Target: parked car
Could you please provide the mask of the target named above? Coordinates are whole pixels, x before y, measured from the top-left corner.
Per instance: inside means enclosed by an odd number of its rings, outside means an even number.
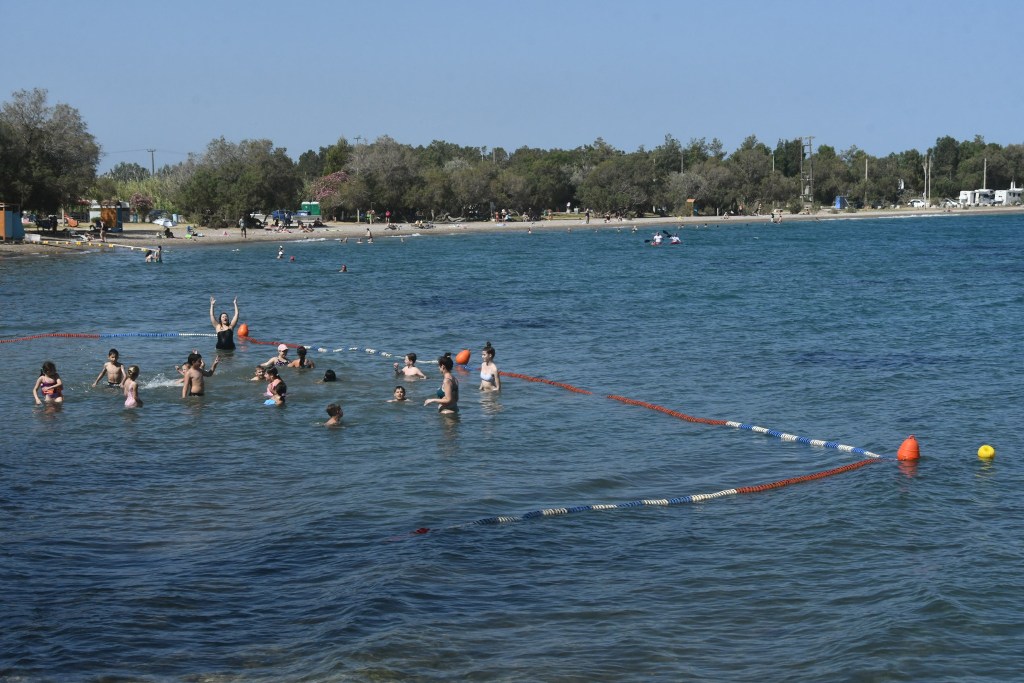
[[[926,202],[922,199],[913,199],[908,202],[908,206],[914,208],[923,208],[927,206]]]
[[[944,198],[939,205],[943,208],[956,208],[960,206],[959,202],[950,198]]]

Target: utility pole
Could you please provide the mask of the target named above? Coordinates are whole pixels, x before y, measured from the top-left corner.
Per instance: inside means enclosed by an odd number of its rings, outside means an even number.
[[[800,168],[802,185],[802,196],[805,202],[809,203],[813,203],[813,140],[814,136],[801,137],[801,143],[802,147]],[[804,164],[805,157],[807,161],[806,170]]]
[[[155,149],[147,149],[151,156],[151,175],[155,177]]]

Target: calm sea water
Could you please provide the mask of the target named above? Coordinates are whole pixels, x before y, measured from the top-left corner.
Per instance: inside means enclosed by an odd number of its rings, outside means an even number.
[[[1024,318],[1024,216],[929,218],[724,226],[683,230],[684,247],[645,246],[654,229],[383,238],[372,245],[326,241],[285,244],[295,261],[275,259],[277,244],[167,251],[165,264],[145,265],[136,251],[3,260],[0,340],[53,332],[125,334],[114,338],[46,338],[0,344],[8,379],[0,404],[6,422],[0,457],[0,681],[296,681],[400,680],[589,681],[706,680],[1019,681],[1024,643],[1024,472],[1021,443]],[[597,511],[497,525],[458,525],[494,515],[516,515],[543,508],[675,497],[785,479],[850,464],[860,457],[725,427],[696,424],[605,398],[612,393],[701,417],[741,421],[893,455],[907,434],[918,436],[923,460],[912,470],[887,461],[811,483],[686,505]],[[206,398],[181,401],[174,368],[194,346],[212,360],[214,339],[139,333],[209,333],[209,295],[226,311],[236,294],[252,337],[314,346],[315,372],[287,371],[289,407],[265,408],[250,369],[273,355],[273,347],[243,342],[209,381]],[[421,403],[437,389],[436,355],[472,348],[458,420],[452,422]],[[112,345],[141,370],[142,410],[126,411],[114,390],[90,387]],[[559,381],[595,392],[590,396],[508,377],[499,396],[477,394],[474,367],[486,340],[495,344],[500,369]],[[43,359],[55,360],[66,387],[66,406],[56,412],[33,407],[30,389]],[[410,404],[387,403],[395,383],[390,364],[413,350],[430,380],[409,383]],[[345,406],[344,428],[320,427],[332,400]],[[985,442],[998,451],[989,465],[975,456]],[[338,372],[337,384],[316,384],[326,367]]]

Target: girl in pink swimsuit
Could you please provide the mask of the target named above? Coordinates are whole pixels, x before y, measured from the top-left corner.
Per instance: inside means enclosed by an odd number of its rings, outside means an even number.
[[[63,384],[55,365],[52,361],[45,361],[42,365],[39,376],[33,388],[33,394],[36,404],[39,405],[44,402],[48,403],[61,404],[63,401]],[[40,398],[40,392],[42,395],[42,401]]]

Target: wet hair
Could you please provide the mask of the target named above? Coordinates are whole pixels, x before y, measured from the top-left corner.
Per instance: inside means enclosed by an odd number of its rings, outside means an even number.
[[[108,356],[112,355],[119,356],[119,351],[115,348],[111,348],[108,352]]]
[[[323,381],[328,382],[336,381],[337,379],[335,371],[331,369],[327,369],[324,374]]]
[[[400,389],[404,396],[405,393],[406,395],[406,390],[404,386],[400,385],[396,385],[394,389],[394,391],[399,391]]]
[[[417,360],[417,355],[414,353],[409,353],[405,356],[412,362],[410,363],[415,364]]]
[[[127,370],[127,375],[130,379],[134,380],[139,376],[140,372],[140,368],[136,365],[131,365]]]
[[[332,416],[343,416],[343,411],[340,405],[336,403],[331,403],[326,407],[326,411],[328,415]]]
[[[193,352],[189,354],[187,361],[187,365],[193,365],[197,361],[202,359],[201,353]]]
[[[58,376],[56,366],[53,361],[44,361],[41,367],[40,375],[44,375],[52,378],[56,378]]]
[[[264,370],[264,376],[278,377],[279,375],[278,371],[276,367],[269,367]]]
[[[442,367],[449,371],[451,371],[454,365],[452,357],[451,352],[446,352],[444,355],[439,357],[437,361],[440,367]]]
[[[306,347],[300,345],[296,348],[297,354],[301,357],[305,357],[307,351]]]
[[[489,353],[493,358],[495,355],[495,350],[490,341],[487,341],[484,346],[482,350],[483,353]]]

